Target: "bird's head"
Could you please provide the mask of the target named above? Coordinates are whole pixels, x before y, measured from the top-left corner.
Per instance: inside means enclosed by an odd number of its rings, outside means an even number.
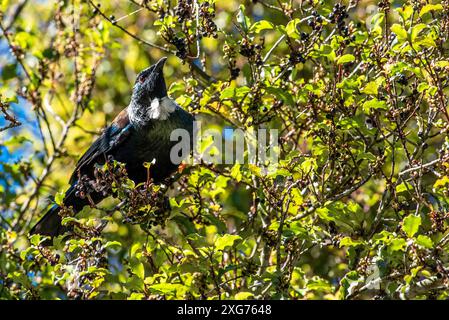
[[[138,74],[133,90],[132,99],[134,101],[141,104],[145,104],[149,103],[156,98],[161,99],[167,96],[167,91],[165,81],[163,75],[163,67],[167,58],[163,57],[155,64],[145,69]]]

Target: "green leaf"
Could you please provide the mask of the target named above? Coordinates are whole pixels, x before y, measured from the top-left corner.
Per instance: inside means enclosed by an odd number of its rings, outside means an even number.
[[[238,182],[240,182],[242,178],[242,174],[240,169],[241,165],[237,162],[232,168],[230,173],[231,177],[235,179]]]
[[[32,43],[32,35],[28,32],[20,31],[22,32],[18,32],[15,36],[15,39],[14,39],[21,48],[25,49],[29,47]]]
[[[27,138],[27,137],[19,135],[15,135],[8,140],[3,142],[3,146],[15,146],[19,144],[23,144],[26,142],[33,142]]]
[[[112,247],[113,248],[115,247],[117,249],[121,248],[121,246],[122,246],[120,242],[116,241],[108,241],[104,246],[104,248],[108,248]]]
[[[295,105],[295,101],[291,94],[285,90],[279,88],[271,87],[267,87],[266,90],[268,93],[273,95],[280,99],[286,104],[290,106],[294,106]]]
[[[420,9],[419,17],[421,17],[425,14],[431,11],[436,11],[443,10],[443,6],[440,4],[428,4],[424,6]]]
[[[378,93],[379,84],[375,81],[371,81],[363,88],[361,92],[366,94],[373,95],[377,95]]]
[[[141,279],[144,279],[145,273],[145,271],[143,263],[139,262],[135,264],[133,268],[133,272]]]
[[[341,239],[339,245],[341,247],[354,247],[356,246],[363,245],[364,242],[361,240],[353,240],[353,239],[349,237],[345,237]]]
[[[407,33],[405,29],[399,24],[393,24],[391,27],[391,31],[395,33],[397,36],[399,41],[403,42],[403,41],[407,40]]]
[[[405,239],[401,238],[396,238],[398,239],[392,239],[390,244],[389,246],[390,250],[395,251],[403,251],[405,248],[406,247],[406,243]]]
[[[31,244],[35,245],[37,246],[41,240],[41,235],[37,234],[35,234],[31,236],[30,239]]]
[[[429,84],[424,82],[423,82],[419,84],[417,89],[419,93],[420,93],[428,89],[429,88]]]
[[[145,297],[144,294],[140,293],[133,292],[127,299],[128,300],[141,300]]]
[[[181,215],[178,215],[174,217],[173,216],[172,220],[175,221],[179,228],[187,235],[188,235],[192,234],[196,232],[196,230],[195,226],[191,220],[186,217]]]
[[[233,87],[229,87],[223,90],[220,95],[220,99],[228,99],[238,97],[236,98],[242,97],[250,91],[250,88],[246,86],[242,86],[244,87],[237,88]]]
[[[300,21],[300,19],[295,19],[290,21],[289,22],[285,29],[286,32],[289,37],[295,39],[299,39],[300,37],[297,27]]]
[[[1,70],[2,79],[5,81],[13,78],[16,77],[17,65],[16,63],[11,63],[13,64],[8,64],[4,66]]]
[[[316,159],[315,159],[312,157],[308,158],[307,158],[300,164],[301,168],[305,173],[309,174],[312,170],[317,168]]]
[[[376,162],[377,158],[374,154],[367,152],[359,152],[356,159],[358,160],[362,159],[366,159],[374,162],[375,160]]]
[[[236,294],[235,297],[236,300],[246,300],[254,298],[254,294],[250,292],[240,292]]]
[[[240,25],[244,31],[248,31],[248,26],[250,25],[250,21],[248,17],[245,14],[245,7],[242,3],[239,8],[239,11],[237,15],[237,21]]]
[[[61,191],[60,191],[56,193],[55,198],[55,202],[57,205],[61,206],[63,205],[63,201],[65,196],[65,192]]]
[[[429,249],[433,248],[433,244],[434,246],[432,239],[427,236],[423,235],[418,235],[418,236],[415,241],[416,241],[417,244],[426,248],[430,248]]]
[[[408,20],[410,18],[414,11],[413,7],[410,5],[406,5],[397,9],[396,10],[401,17],[404,22]]]
[[[18,97],[16,96],[11,96],[13,97],[9,97],[5,99],[5,102],[8,103],[18,103]]]
[[[408,237],[412,237],[417,233],[419,228],[421,224],[421,216],[409,215],[403,220],[402,229],[407,235]]]
[[[374,99],[366,101],[363,105],[363,109],[365,113],[369,113],[371,110],[372,109],[382,109],[386,110],[387,108],[386,102],[384,101],[380,101],[376,98],[374,98]]]
[[[318,277],[319,276],[316,276],[309,280],[308,280],[306,285],[309,290],[319,291],[324,292],[332,291],[333,289],[332,285],[326,280]]]
[[[228,247],[232,247],[237,240],[241,240],[242,238],[238,235],[237,235],[226,234],[222,236],[217,238],[215,241],[215,246],[216,250],[223,250]]]
[[[160,293],[174,296],[179,293],[183,293],[187,291],[188,289],[187,287],[181,284],[163,283],[159,284],[156,284],[149,286],[150,290]]]
[[[270,30],[274,28],[274,24],[266,20],[261,20],[259,21],[258,21],[251,26],[250,31],[258,34],[259,33],[264,30]]]
[[[444,176],[441,178],[436,180],[433,186],[433,188],[437,189],[439,188],[443,188],[447,186],[445,185],[449,185],[449,176]]]
[[[449,61],[445,60],[441,60],[443,61],[439,61],[435,63],[435,66],[442,68],[444,68],[449,67]]]
[[[65,226],[63,225],[67,225],[71,222],[79,222],[79,220],[77,218],[73,217],[64,217],[61,222],[62,225]]]
[[[385,13],[383,12],[379,12],[373,16],[370,22],[371,26],[371,32],[378,35],[382,33],[382,24],[384,20],[385,16]]]
[[[404,182],[398,185],[397,185],[395,189],[398,194],[400,193],[407,192],[410,190],[414,189],[413,188],[410,183]]]
[[[351,62],[355,60],[355,59],[354,55],[350,54],[346,54],[342,56],[337,60],[337,64],[343,64]]]
[[[140,244],[138,243],[136,243],[132,245],[130,251],[130,257],[135,258],[139,258],[138,254],[141,253],[142,249]]]
[[[414,26],[411,30],[411,41],[413,42],[415,41],[417,37],[421,32],[422,31],[427,28],[427,25],[421,23]]]

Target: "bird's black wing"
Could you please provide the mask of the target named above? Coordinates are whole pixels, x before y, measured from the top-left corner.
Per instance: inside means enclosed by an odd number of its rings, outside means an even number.
[[[101,135],[90,147],[79,160],[73,173],[70,179],[70,185],[77,180],[78,176],[83,170],[85,168],[96,163],[99,157],[104,157],[105,154],[117,147],[126,140],[130,133],[131,126],[128,115],[127,109],[123,110],[105,130]]]

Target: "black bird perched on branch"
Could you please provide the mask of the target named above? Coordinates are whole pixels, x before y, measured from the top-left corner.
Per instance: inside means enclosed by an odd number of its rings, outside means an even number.
[[[151,177],[155,183],[160,182],[174,172],[179,164],[173,163],[170,157],[170,151],[177,141],[170,141],[170,135],[173,130],[181,128],[187,130],[190,136],[190,142],[193,138],[193,125],[194,117],[183,109],[167,96],[167,91],[163,73],[163,67],[167,58],[163,57],[155,64],[139,73],[136,80],[129,106],[121,112],[84,154],[79,160],[70,179],[71,186],[66,192],[63,202],[66,207],[73,207],[74,212],[80,212],[85,205],[92,203],[88,198],[81,198],[76,196],[76,185],[80,177],[85,176],[93,178],[95,167],[99,164],[104,164],[108,156],[112,156],[114,160],[124,163],[129,178],[133,180],[136,184],[147,180],[147,171],[143,163],[155,161],[150,168]],[[50,209],[31,230],[29,234],[39,234],[53,237],[64,233],[67,229],[61,225],[60,207],[56,204]],[[101,192],[94,192],[89,195],[92,202],[97,203],[106,197]]]

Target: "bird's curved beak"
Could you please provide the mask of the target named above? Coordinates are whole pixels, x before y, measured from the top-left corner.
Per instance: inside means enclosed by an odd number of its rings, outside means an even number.
[[[167,57],[162,57],[155,65],[155,67],[153,72],[158,72],[162,70],[165,63],[167,59]]]

